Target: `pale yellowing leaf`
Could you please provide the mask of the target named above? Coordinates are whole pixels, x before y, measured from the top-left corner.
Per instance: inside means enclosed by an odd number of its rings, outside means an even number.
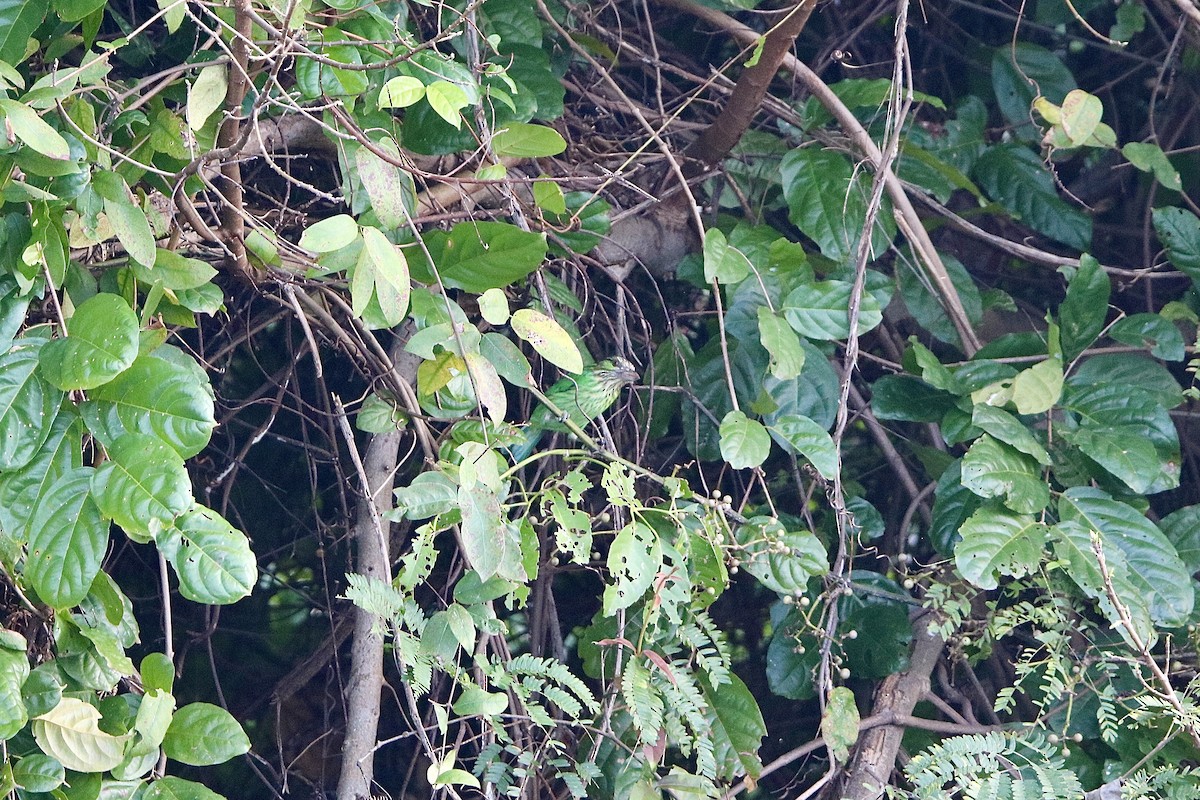
[[[225,65],[212,65],[201,70],[189,88],[186,112],[186,117],[189,128],[194,131],[201,129],[211,115],[224,105],[228,84],[228,71]]]
[[[478,303],[481,314],[486,321],[493,325],[501,325],[506,324],[510,316],[510,311],[506,295],[501,289],[493,288],[485,291],[479,298]]]
[[[544,358],[569,373],[577,374],[583,371],[583,361],[578,347],[567,331],[553,319],[538,311],[531,309],[520,309],[513,313],[510,325],[517,336],[527,342]]]
[[[507,409],[507,396],[502,382],[494,366],[479,354],[468,352],[464,357],[472,378],[477,397],[484,407],[490,419],[496,423],[503,422]]]
[[[42,751],[59,761],[66,768],[84,773],[109,771],[122,761],[124,748],[128,736],[115,736],[105,733],[99,729],[100,712],[93,706],[76,698],[64,697],[55,708],[35,719],[32,725],[34,736]]]
[[[414,77],[402,75],[391,79],[385,84],[380,93],[378,103],[379,109],[392,108],[403,108],[415,104],[425,96],[425,86],[420,80]]]
[[[458,85],[445,81],[437,81],[426,88],[426,97],[432,109],[442,118],[457,129],[461,127],[462,119],[459,112],[469,104],[468,94]]]

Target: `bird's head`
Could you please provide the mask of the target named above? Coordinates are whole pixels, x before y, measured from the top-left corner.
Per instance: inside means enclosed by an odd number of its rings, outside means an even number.
[[[613,384],[619,387],[637,383],[640,378],[639,372],[631,362],[620,356],[598,362],[595,366],[594,374],[602,381]]]

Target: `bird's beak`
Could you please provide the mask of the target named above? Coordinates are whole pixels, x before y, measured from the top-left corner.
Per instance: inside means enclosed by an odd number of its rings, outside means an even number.
[[[618,377],[624,382],[630,384],[634,384],[638,383],[640,379],[640,375],[637,370],[630,367],[622,367],[617,372]]]

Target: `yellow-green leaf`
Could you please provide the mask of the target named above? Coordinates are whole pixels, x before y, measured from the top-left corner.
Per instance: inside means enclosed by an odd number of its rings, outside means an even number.
[[[224,105],[228,84],[228,71],[225,65],[212,65],[201,70],[196,79],[189,88],[186,112],[187,125],[194,131],[201,129],[210,116]]]
[[[544,358],[567,372],[577,374],[582,372],[583,366],[582,356],[576,344],[568,332],[553,319],[542,313],[532,309],[520,309],[512,314],[511,325],[514,332],[522,339],[526,341]]]

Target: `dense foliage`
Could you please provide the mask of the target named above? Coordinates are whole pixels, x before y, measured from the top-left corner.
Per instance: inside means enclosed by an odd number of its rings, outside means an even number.
[[[435,0],[0,0],[0,742],[0,792],[26,799],[274,797],[666,797],[1177,798],[1200,796],[1199,441],[1195,433],[1200,305],[1199,10],[1192,0],[1046,0],[1017,4],[866,2]]]

